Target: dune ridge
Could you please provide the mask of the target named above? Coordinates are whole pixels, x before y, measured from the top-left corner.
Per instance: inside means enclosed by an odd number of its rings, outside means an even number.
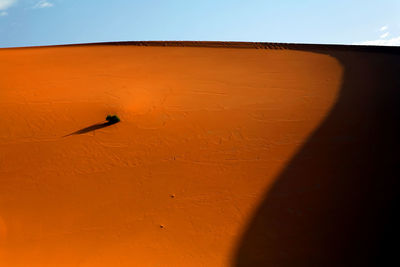
[[[15,49],[36,48],[57,47],[80,46],[97,46],[101,45],[122,46],[133,46],[178,47],[196,47],[223,48],[246,49],[286,49],[314,51],[352,51],[363,52],[386,53],[396,54],[400,53],[400,48],[395,46],[360,45],[330,44],[293,43],[258,42],[215,41],[116,41],[112,42],[83,43],[79,44],[64,44],[60,45],[38,46],[18,47],[6,48],[0,48],[3,49]]]

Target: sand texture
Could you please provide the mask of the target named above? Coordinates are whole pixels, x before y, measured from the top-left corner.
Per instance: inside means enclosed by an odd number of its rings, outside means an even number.
[[[397,260],[395,247],[388,244],[399,237],[395,203],[399,193],[400,51],[396,48],[248,43],[160,42],[132,42],[29,48],[0,49],[0,266],[336,266],[385,266],[385,262]],[[106,123],[107,114],[116,115],[122,120],[117,123]]]

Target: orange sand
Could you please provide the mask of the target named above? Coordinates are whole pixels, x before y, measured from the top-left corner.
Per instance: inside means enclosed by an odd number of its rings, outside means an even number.
[[[289,244],[290,248],[280,256],[272,256],[258,247],[255,256],[241,250],[241,246],[257,210],[291,160],[302,148],[310,137],[329,115],[337,102],[343,84],[346,67],[343,59],[365,55],[380,63],[400,57],[359,51],[341,52],[332,47],[322,52],[304,49],[256,49],[252,47],[208,47],[200,44],[193,46],[90,45],[10,49],[0,49],[0,266],[247,266],[264,266],[267,262],[274,266],[306,266],[310,259],[317,256],[317,264],[335,256],[321,250],[319,241],[308,242],[304,251],[301,244]],[[107,114],[117,114],[121,119],[120,123],[85,133],[65,136],[86,127],[103,122]],[[292,237],[287,235],[274,241],[283,244]],[[273,231],[266,234],[263,242],[274,235]],[[309,205],[319,207],[319,200]],[[341,53],[340,60],[334,53]]]

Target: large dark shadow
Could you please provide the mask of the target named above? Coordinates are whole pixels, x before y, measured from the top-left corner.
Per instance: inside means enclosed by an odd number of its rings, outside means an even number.
[[[238,245],[233,265],[238,267],[271,266],[400,266],[399,248],[400,236],[400,222],[398,217],[400,165],[400,49],[373,48],[371,53],[364,53],[369,50],[365,47],[359,51],[348,51],[331,47],[331,50],[315,50],[310,52],[326,53],[336,58],[343,64],[345,72],[339,98],[329,115],[285,168],[256,211]]]
[[[110,126],[117,123],[118,122],[107,121],[107,122],[95,124],[84,128],[69,134],[62,137],[65,137],[73,135],[78,135],[87,133],[93,131]]]

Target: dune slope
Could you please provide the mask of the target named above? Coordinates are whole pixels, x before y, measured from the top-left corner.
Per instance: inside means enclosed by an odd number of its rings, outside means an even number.
[[[357,49],[345,47],[214,43],[165,43],[106,44],[8,49],[0,50],[0,201],[0,266],[313,266],[371,262],[385,254],[374,245],[385,234],[377,231],[374,216],[390,214],[379,207],[390,204],[394,195],[397,138],[399,71],[399,50]],[[107,114],[116,114],[122,121],[114,124],[104,123]],[[376,258],[360,257],[373,250]],[[353,232],[359,241],[348,237]]]

